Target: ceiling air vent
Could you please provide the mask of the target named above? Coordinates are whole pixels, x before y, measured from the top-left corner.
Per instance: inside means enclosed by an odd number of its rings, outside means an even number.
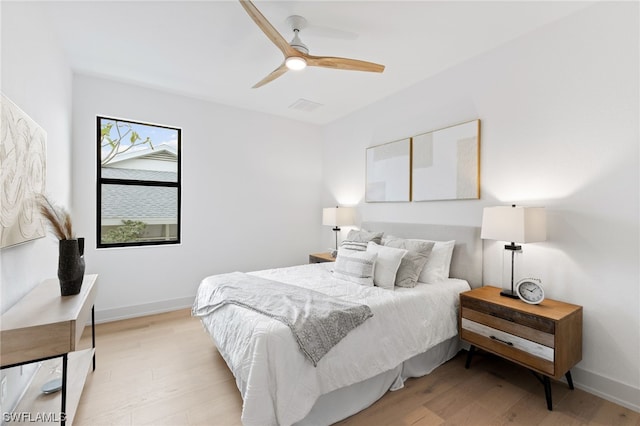
[[[304,99],[300,98],[302,99],[299,99],[289,106],[290,109],[294,109],[309,112],[311,112],[324,105]]]

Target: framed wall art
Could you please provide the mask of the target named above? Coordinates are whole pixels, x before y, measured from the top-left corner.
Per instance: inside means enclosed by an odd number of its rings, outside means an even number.
[[[41,216],[36,205],[35,194],[44,193],[46,174],[46,132],[17,106],[3,94],[0,94],[0,104],[1,116],[0,127],[1,131],[0,140],[0,249],[45,236],[45,231]]]
[[[411,138],[404,139],[367,148],[366,153],[366,185],[365,202],[406,202],[411,201],[410,179],[411,161]]]
[[[480,198],[480,155],[480,120],[475,120],[422,134],[413,137],[412,158],[412,201],[420,201],[474,199]]]

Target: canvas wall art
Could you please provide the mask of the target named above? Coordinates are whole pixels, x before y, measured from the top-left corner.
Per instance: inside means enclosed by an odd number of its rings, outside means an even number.
[[[0,130],[0,249],[45,236],[45,231],[43,223],[35,201],[35,194],[44,193],[45,189],[46,169],[46,132],[16,105],[3,94],[0,94],[0,107],[1,111]]]
[[[365,202],[395,202],[410,201],[410,172],[411,138],[401,140],[366,148],[366,187]]]
[[[412,172],[412,201],[420,201],[470,199],[476,199],[480,198],[479,163],[480,141],[480,120],[474,120],[457,125],[419,135],[413,137]]]

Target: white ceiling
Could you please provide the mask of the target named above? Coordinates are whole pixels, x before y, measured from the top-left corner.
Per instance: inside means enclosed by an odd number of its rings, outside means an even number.
[[[294,14],[305,16],[311,26],[300,34],[312,54],[355,58],[387,65],[383,74],[313,68],[288,73],[263,87],[252,90],[253,85],[281,64],[283,56],[253,22],[237,1],[97,1],[47,2],[43,5],[75,71],[114,79],[247,109],[261,111],[312,123],[325,124],[390,95],[459,63],[578,10],[590,3],[546,1],[539,2],[429,1],[254,1],[256,5],[277,30],[288,40],[293,37],[285,19]],[[288,108],[300,98],[324,105],[311,112]]]

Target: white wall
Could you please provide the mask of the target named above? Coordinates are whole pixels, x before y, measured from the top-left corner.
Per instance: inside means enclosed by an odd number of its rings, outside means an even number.
[[[512,203],[547,206],[549,241],[524,247],[522,270],[515,275],[541,277],[548,297],[584,306],[583,360],[572,372],[577,385],[640,411],[640,381],[639,164],[639,64],[638,3],[602,2],[462,64],[325,127],[323,155],[324,160],[325,204],[338,200],[346,204],[358,204],[359,220],[454,224],[481,226],[482,207]],[[481,168],[481,199],[470,201],[364,204],[365,148],[476,118],[482,119]],[[501,286],[502,250],[500,244],[485,242],[484,283]],[[331,244],[331,235],[325,235],[325,244]]]
[[[100,274],[96,306],[97,320],[106,320],[190,306],[198,284],[204,276],[238,270],[245,271],[306,263],[308,254],[317,250],[320,243],[321,203],[321,135],[318,127],[259,113],[251,112],[135,86],[84,75],[75,75],[73,105],[73,159],[74,181],[73,194],[76,228],[86,239],[85,258],[88,272]],[[182,131],[182,245],[96,250],[96,114],[179,127]]]
[[[1,2],[1,49],[2,53],[0,87],[2,92],[43,128],[47,133],[47,153],[46,192],[60,204],[68,207],[70,203],[71,187],[71,72],[64,55],[40,8],[30,3]],[[0,250],[0,311],[4,312],[44,279],[56,275],[58,253],[57,242],[50,236],[41,239]],[[8,375],[8,396],[2,408],[12,407],[33,370],[32,366],[26,368],[21,376],[18,368],[2,371],[2,376]]]

